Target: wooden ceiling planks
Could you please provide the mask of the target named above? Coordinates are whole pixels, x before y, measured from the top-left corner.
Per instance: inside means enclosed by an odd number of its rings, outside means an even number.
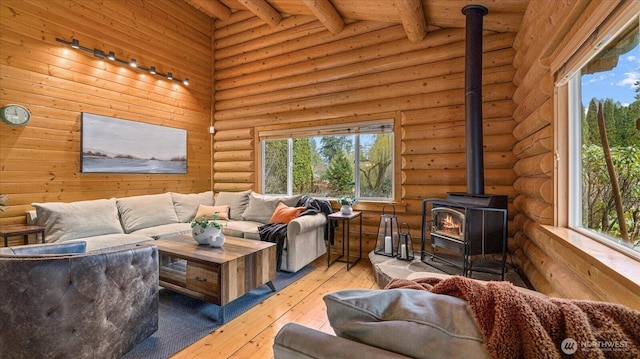
[[[465,18],[461,11],[464,6],[471,4],[485,5],[490,10],[484,21],[484,30],[499,32],[517,32],[528,4],[529,0],[409,0],[285,0],[184,0],[214,19],[226,20],[234,13],[241,11],[249,11],[272,27],[276,27],[284,17],[295,15],[311,16],[317,19],[334,35],[343,30],[346,23],[353,21],[375,21],[402,24],[408,39],[412,42],[421,42],[426,35],[428,27],[451,28],[465,28]]]

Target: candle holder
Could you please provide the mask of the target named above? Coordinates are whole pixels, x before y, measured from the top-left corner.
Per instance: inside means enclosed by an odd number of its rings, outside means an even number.
[[[395,257],[397,254],[398,240],[399,242],[398,223],[395,208],[394,206],[389,206],[393,209],[393,213],[386,213],[385,209],[388,205],[384,205],[382,211],[374,253],[377,254],[391,257]]]
[[[410,233],[410,227],[406,222],[400,225],[398,245],[396,252],[396,258],[401,260],[410,261],[414,260],[414,254],[412,241]],[[401,231],[404,228],[406,228],[406,232]]]

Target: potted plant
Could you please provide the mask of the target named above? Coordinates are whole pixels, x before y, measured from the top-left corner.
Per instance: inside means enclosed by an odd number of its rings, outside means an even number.
[[[341,213],[345,215],[349,215],[352,214],[352,206],[357,203],[357,199],[352,195],[343,195],[338,199],[338,203],[342,205],[341,209]]]
[[[196,218],[190,222],[191,225],[193,238],[201,245],[207,244],[213,247],[221,247],[224,242],[224,237],[221,224],[217,222],[217,214],[214,214],[210,219],[203,215],[202,217]]]
[[[7,202],[9,198],[8,195],[2,195],[0,192],[0,212],[3,212]]]

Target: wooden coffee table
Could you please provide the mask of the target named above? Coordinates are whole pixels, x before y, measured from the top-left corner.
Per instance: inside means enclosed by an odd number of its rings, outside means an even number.
[[[220,248],[215,248],[204,245],[198,245],[190,234],[141,243],[141,246],[157,246],[160,255],[159,278],[159,284],[167,289],[220,306],[219,320],[224,322],[224,305],[260,286],[266,284],[274,291],[276,290],[272,282],[276,276],[276,247],[274,243],[225,236],[225,244]]]

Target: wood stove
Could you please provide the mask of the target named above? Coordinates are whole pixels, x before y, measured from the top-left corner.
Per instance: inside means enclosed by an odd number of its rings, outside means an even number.
[[[473,195],[466,193],[449,193],[446,199],[435,198],[423,200],[422,219],[422,249],[421,258],[424,263],[434,266],[434,261],[438,260],[457,267],[461,269],[464,276],[471,276],[474,269],[472,260],[473,256],[483,256],[497,254],[501,254],[502,262],[498,271],[490,271],[504,277],[504,267],[506,256],[508,211],[507,207],[508,197],[503,195]],[[462,263],[452,261],[436,254],[437,247],[444,248],[462,254]],[[429,238],[431,250],[427,252],[425,244]],[[427,215],[431,213],[431,222]]]
[[[507,229],[507,195],[484,195],[483,137],[482,108],[482,65],[483,17],[488,13],[488,9],[481,5],[468,5],[461,9],[466,18],[465,73],[465,120],[467,188],[468,193],[448,193],[447,199],[423,199],[422,218],[422,249],[421,258],[426,264],[434,265],[427,260],[437,258],[461,268],[464,276],[470,276],[472,271],[472,256],[502,253],[502,279],[504,279],[504,268],[506,257]],[[438,257],[435,252],[437,247],[442,247],[462,254],[462,266]],[[428,232],[430,232],[431,249],[430,253],[424,250]],[[430,213],[431,221],[427,218]]]

